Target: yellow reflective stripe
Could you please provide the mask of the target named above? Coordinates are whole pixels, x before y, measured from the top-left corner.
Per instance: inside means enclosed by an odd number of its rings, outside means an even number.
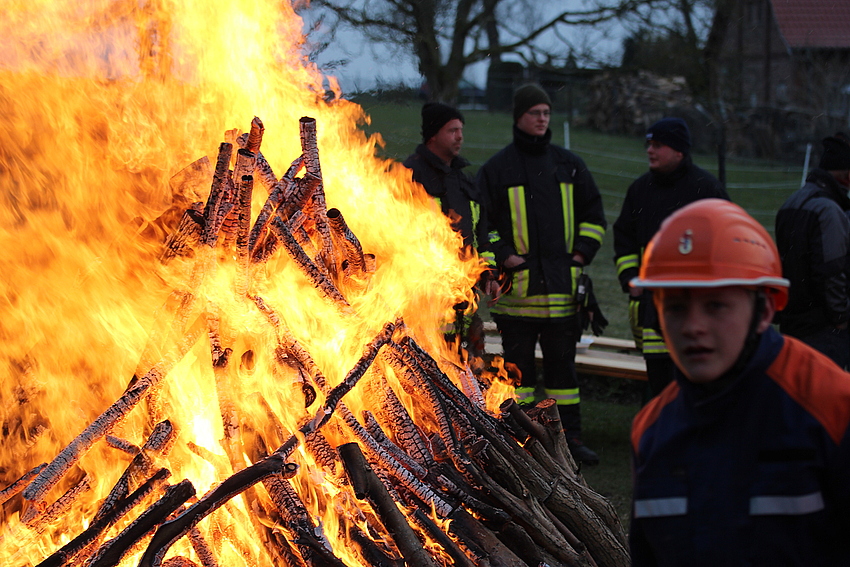
[[[508,193],[511,211],[513,231],[514,246],[518,255],[528,254],[529,249],[529,239],[527,221],[527,215],[525,199],[525,191],[523,186],[516,186],[508,189]]]
[[[579,224],[579,237],[589,237],[601,243],[606,230],[603,226],[587,222],[583,222]]]
[[[637,348],[642,349],[643,347],[643,328],[640,323],[639,316],[639,311],[640,301],[636,299],[629,299],[629,318],[630,326],[633,338],[636,344]]]
[[[486,251],[482,253],[481,252],[480,257],[485,260],[485,261],[489,267],[495,267],[496,265],[495,254],[490,251]]]
[[[662,336],[652,328],[643,328],[643,352],[646,354],[664,354],[669,352],[665,344]]]
[[[517,402],[521,403],[524,402],[533,401],[534,397],[535,387],[516,387],[515,390],[515,395]]]
[[[636,253],[619,257],[616,260],[616,267],[618,276],[623,272],[628,269],[633,268],[638,268],[639,264],[639,257]]]
[[[541,318],[549,318],[568,317],[576,315],[576,308],[574,303],[569,305],[525,305],[521,304],[513,305],[504,304],[501,299],[498,304],[490,309],[491,313],[511,316]]]
[[[560,183],[562,203],[562,208],[564,220],[566,250],[568,254],[571,254],[573,249],[574,230],[573,211],[574,213],[573,194],[573,184]]]
[[[557,405],[575,405],[580,403],[579,388],[563,389],[549,389],[545,389],[545,393],[548,398],[552,398],[556,400]]]
[[[480,218],[480,205],[474,201],[470,201],[471,212],[472,216],[472,225],[473,245],[473,249],[478,249],[478,233],[477,228]]]

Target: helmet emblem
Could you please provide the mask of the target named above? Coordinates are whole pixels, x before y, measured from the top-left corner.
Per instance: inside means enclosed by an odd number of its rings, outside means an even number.
[[[678,250],[681,254],[685,255],[691,253],[693,249],[692,230],[687,229],[679,240]]]

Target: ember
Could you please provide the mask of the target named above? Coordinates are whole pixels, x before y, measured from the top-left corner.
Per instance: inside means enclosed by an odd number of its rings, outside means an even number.
[[[458,258],[459,237],[401,170],[373,157],[374,144],[355,128],[363,110],[337,97],[330,103],[315,95],[323,79],[297,55],[280,50],[281,37],[300,38],[299,21],[289,8],[270,2],[260,17],[247,2],[213,10],[205,3],[133,2],[85,2],[75,11],[31,1],[8,9],[0,28],[11,62],[1,73],[0,126],[10,143],[0,148],[0,181],[3,187],[5,300],[0,327],[4,339],[3,424],[0,561],[9,565],[290,565],[627,565],[625,537],[611,505],[585,485],[565,445],[556,409],[546,401],[527,413],[517,407],[506,387],[477,360],[468,364],[443,343],[439,328],[482,270],[478,258]],[[246,73],[235,85],[221,85],[221,68]],[[236,106],[267,110],[266,121],[246,119]],[[83,25],[91,25],[91,52],[79,49]],[[213,37],[239,39],[240,51],[216,46]],[[27,26],[36,9],[42,9],[40,27]],[[14,95],[17,91],[39,94],[35,102]],[[247,132],[220,131],[244,123]],[[216,154],[198,159],[218,143]]]

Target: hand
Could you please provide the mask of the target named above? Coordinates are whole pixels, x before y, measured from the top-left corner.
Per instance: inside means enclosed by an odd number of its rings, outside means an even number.
[[[498,280],[492,279],[486,282],[483,292],[490,297],[487,302],[488,306],[491,307],[495,305],[502,292]]]
[[[511,269],[521,265],[526,262],[525,258],[515,254],[509,255],[503,263],[504,268]]]
[[[639,298],[643,294],[643,290],[641,288],[631,287],[629,289],[629,295],[630,297],[635,299]]]

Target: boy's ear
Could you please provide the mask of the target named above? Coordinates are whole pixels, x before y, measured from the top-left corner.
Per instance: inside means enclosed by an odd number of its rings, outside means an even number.
[[[775,295],[771,293],[764,293],[765,300],[764,303],[764,307],[757,328],[757,333],[761,334],[771,325],[776,311]]]

